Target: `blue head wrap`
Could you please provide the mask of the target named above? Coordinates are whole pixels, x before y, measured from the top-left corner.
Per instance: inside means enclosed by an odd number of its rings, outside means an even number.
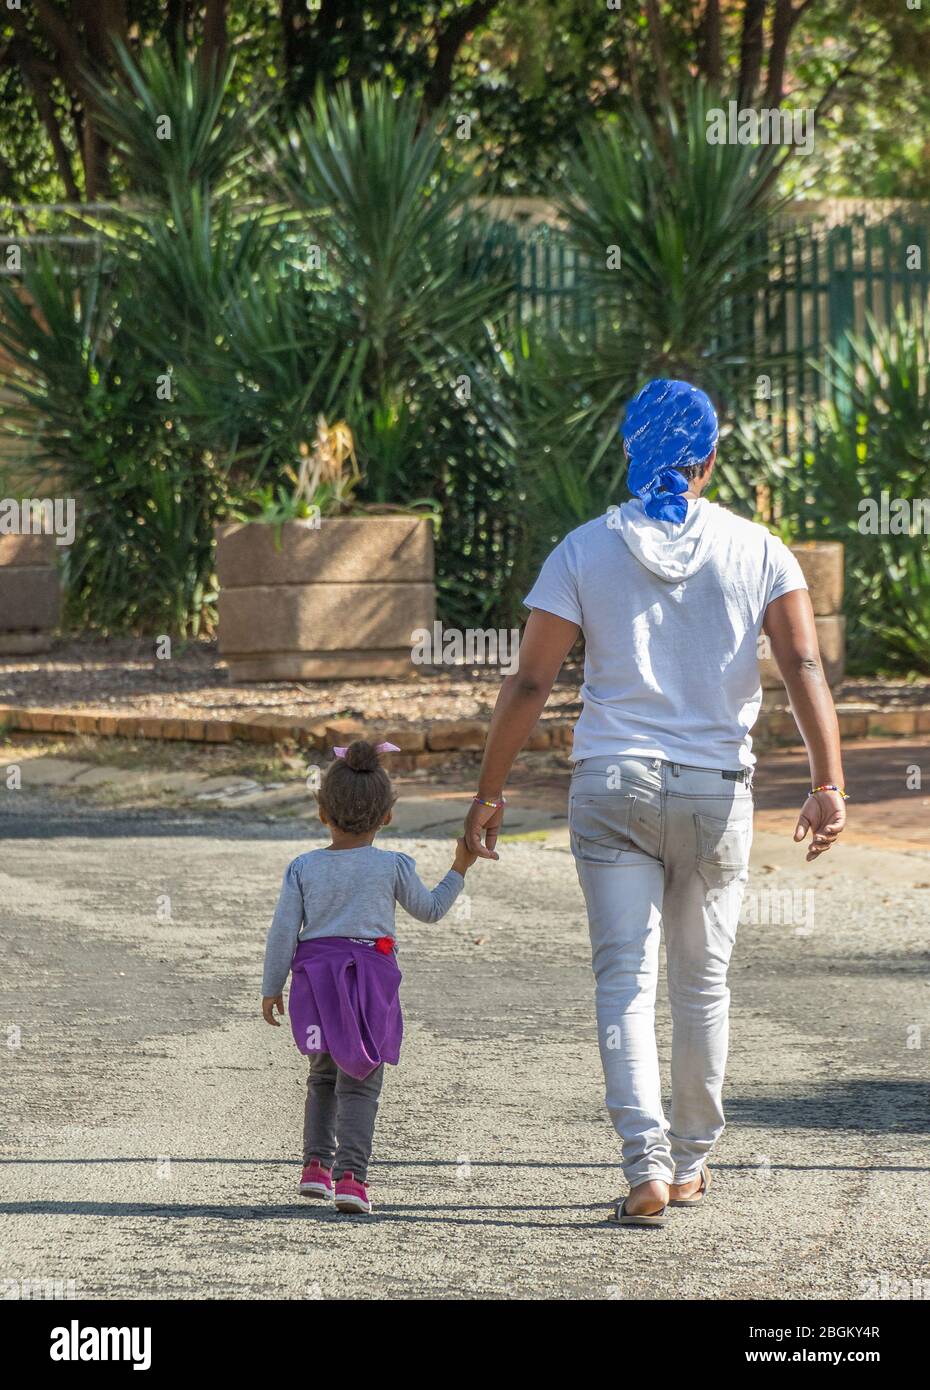
[[[678,380],[654,379],[641,389],[628,406],[621,429],[629,460],[627,486],[642,499],[646,514],[653,518],[681,523],[687,514],[687,503],[682,496],[689,484],[677,468],[705,461],[716,445],[719,431],[716,413],[707,395],[689,383]]]

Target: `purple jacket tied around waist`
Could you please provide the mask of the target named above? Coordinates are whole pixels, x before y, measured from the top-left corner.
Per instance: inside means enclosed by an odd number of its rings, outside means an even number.
[[[344,937],[322,937],[300,942],[293,957],[289,1009],[293,1034],[299,1050],[306,1054],[328,1052],[340,1069],[361,1080],[383,1063],[397,1064],[404,1029],[398,992],[402,977],[393,952],[386,955],[372,945],[361,944]]]

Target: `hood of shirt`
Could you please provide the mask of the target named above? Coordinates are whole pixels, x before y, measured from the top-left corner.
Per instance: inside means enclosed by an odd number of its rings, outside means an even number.
[[[621,505],[610,517],[611,526],[641,564],[664,581],[674,585],[698,572],[710,556],[717,524],[717,507],[703,498],[689,499],[687,515],[681,524],[654,519],[646,515],[642,501],[636,498]]]

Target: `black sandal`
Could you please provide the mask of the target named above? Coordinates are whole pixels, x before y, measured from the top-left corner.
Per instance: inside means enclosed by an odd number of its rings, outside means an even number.
[[[668,1205],[664,1206],[657,1212],[646,1214],[631,1214],[626,1211],[626,1197],[616,1203],[614,1212],[608,1219],[624,1226],[649,1227],[663,1227],[669,1222]]]

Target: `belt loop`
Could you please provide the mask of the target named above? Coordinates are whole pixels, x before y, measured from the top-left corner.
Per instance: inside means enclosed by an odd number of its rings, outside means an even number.
[[[674,762],[671,764],[673,776],[677,777],[680,776],[681,769],[681,765]]]

